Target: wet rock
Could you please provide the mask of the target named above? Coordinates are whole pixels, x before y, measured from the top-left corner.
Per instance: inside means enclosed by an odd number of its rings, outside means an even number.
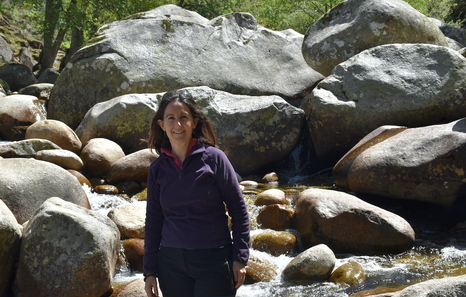
[[[248,180],[244,180],[246,181],[242,181],[239,183],[240,185],[245,187],[246,188],[257,188],[259,185],[260,184],[254,181]]]
[[[42,204],[46,200],[51,197],[60,197],[64,200],[75,203],[77,205],[90,209],[90,205],[87,196],[78,180],[71,174],[64,169],[54,164],[33,159],[12,158],[0,159],[0,196],[15,216],[19,224],[22,224],[30,219],[31,217]]]
[[[118,160],[111,166],[109,171],[106,177],[107,182],[112,184],[124,181],[131,181],[142,182],[147,181],[148,172],[151,163],[158,158],[158,154],[154,150],[148,149],[144,149],[135,152],[131,154],[125,156]]]
[[[24,139],[26,130],[29,126],[38,121],[45,120],[45,116],[37,104],[38,99],[36,97],[28,95],[11,95],[1,98],[0,99],[0,136],[2,139],[11,141]]]
[[[74,153],[68,150],[58,149],[54,149],[52,150],[41,150],[35,155],[35,159],[50,162],[62,167],[65,169],[73,169],[78,171],[82,169],[84,164],[80,157]]]
[[[408,287],[392,295],[392,297],[400,297],[423,296],[435,297],[454,296],[466,296],[466,276],[462,275],[462,276],[453,277],[449,277],[441,279],[435,279],[419,283]]]
[[[106,194],[115,195],[119,193],[119,191],[117,187],[112,185],[98,185],[94,187],[94,191],[97,193],[102,194]]]
[[[278,204],[271,204],[273,205],[268,205],[262,209],[259,213],[257,217],[257,222],[263,229],[284,230],[292,227],[293,223],[293,218],[294,212],[293,208]]]
[[[288,204],[288,202],[286,199],[285,192],[281,190],[277,189],[269,189],[265,191],[260,193],[259,194],[255,202],[255,205],[258,206],[276,204]]]
[[[87,143],[82,150],[80,156],[84,163],[85,170],[89,171],[92,176],[97,177],[104,177],[109,171],[112,165],[117,161],[125,156],[125,154],[120,146],[116,143],[110,140],[102,138],[94,138]]]
[[[42,120],[44,121],[39,121],[31,125],[26,131],[25,138],[28,139],[36,138],[41,139],[46,139],[51,141],[59,146],[63,149],[71,151],[79,155],[82,147],[82,143],[74,131],[68,126],[62,122],[54,120]]]
[[[343,158],[338,162],[334,169],[335,183],[357,193],[368,193],[387,197],[427,202],[436,205],[449,209],[453,207],[458,203],[463,203],[461,197],[464,190],[464,184],[466,161],[466,117],[446,124],[406,129],[401,127],[389,129],[385,127],[378,128],[367,136]]]
[[[415,238],[414,231],[408,222],[401,217],[397,215],[370,204],[352,195],[338,191],[313,188],[301,192],[297,198],[295,215],[296,221],[296,230],[301,233],[303,245],[309,247],[319,244],[327,244],[335,253],[350,253],[358,255],[370,255],[396,253],[400,253],[407,250],[413,246]]]
[[[269,282],[273,280],[278,274],[275,270],[271,268],[255,262],[250,260],[247,265],[246,268],[246,274],[245,283],[250,284],[260,282]]]
[[[272,172],[267,174],[262,178],[262,182],[275,182],[279,180],[279,179],[278,175],[274,172]]]
[[[132,271],[136,271],[143,272],[143,267],[144,245],[144,239],[134,238],[130,238],[123,241],[122,242],[124,253],[126,260],[129,264]]]
[[[119,206],[113,209],[108,213],[108,217],[117,225],[123,239],[130,238],[139,238],[143,239],[145,234],[145,218],[146,212],[145,207],[140,206],[135,204],[128,204]]]
[[[130,196],[132,196],[138,193],[146,187],[142,185],[140,185],[136,182],[132,181],[125,181],[115,184],[120,194],[126,194]]]
[[[76,177],[81,185],[85,185],[89,187],[90,188],[92,188],[92,185],[90,181],[80,172],[75,170],[70,169],[66,170]]]
[[[350,297],[392,297],[394,293],[402,290],[399,288],[395,288],[379,287],[375,289],[364,290],[360,292],[356,293],[350,295]]]
[[[365,273],[363,267],[358,262],[352,261],[340,266],[332,272],[329,281],[336,283],[344,283],[350,286],[357,284],[365,278]]]
[[[19,251],[22,235],[22,227],[17,222],[15,217],[4,202],[0,199],[0,261],[2,268],[0,271],[0,295],[5,297],[13,295],[10,291],[16,269],[16,263],[19,255]]]
[[[76,205],[56,197],[53,197],[44,202],[26,226],[21,246],[20,255],[14,286],[13,285],[15,296],[68,296],[72,297],[91,296],[101,296],[110,289],[120,246],[120,234],[114,223],[107,217],[99,213]]]
[[[309,119],[309,128],[318,158],[325,166],[333,167],[337,161],[364,137],[376,128],[386,124],[411,127],[419,127],[443,123],[466,117],[466,59],[457,52],[446,47],[426,44],[392,44],[378,46],[364,51],[335,67],[333,74],[321,81],[303,101],[301,105]]]
[[[268,253],[274,256],[284,255],[288,255],[292,254],[295,250],[297,242],[296,236],[290,233],[282,231],[267,230],[251,237],[251,248]]]
[[[58,78],[52,91],[49,109],[50,117],[64,122],[74,129],[78,126],[87,111],[96,104],[125,94],[166,92],[170,90],[194,86],[205,86],[230,93],[256,96],[274,94],[284,98],[301,98],[322,76],[306,64],[301,52],[303,35],[291,30],[273,31],[258,25],[256,20],[252,15],[245,13],[234,13],[217,17],[209,20],[194,12],[183,9],[174,5],[164,5],[150,11],[137,14],[120,21],[102,27],[86,47],[81,48],[72,58]],[[128,71],[128,64],[133,69],[138,71]],[[160,50],[147,51],[148,47]],[[170,71],[166,71],[166,66],[170,64]]]
[[[30,140],[25,140],[3,144],[0,144],[0,156],[7,158],[24,158],[35,157],[39,151],[43,150],[62,149],[52,142],[48,140],[42,139],[28,139]]]
[[[324,244],[320,244],[306,250],[294,258],[285,268],[282,273],[282,279],[286,281],[298,284],[309,284],[315,282],[320,282],[328,280],[335,265],[336,261],[336,257],[330,248]]]
[[[16,63],[8,63],[0,66],[0,79],[1,79],[7,82],[9,86],[11,91],[19,91],[20,89],[32,84],[36,84],[37,80],[31,70],[28,66]]]
[[[325,14],[310,27],[306,33],[303,44],[303,55],[307,63],[314,69],[326,76],[330,74],[334,67],[364,50],[384,44],[407,43],[422,43],[448,46],[448,42],[441,30],[425,16],[403,1],[399,0],[349,0],[341,3]]]
[[[146,297],[147,295],[145,292],[144,288],[145,284],[143,278],[140,278],[123,285],[110,295],[110,297]],[[164,296],[160,293],[160,288],[159,290],[159,296],[162,297]]]

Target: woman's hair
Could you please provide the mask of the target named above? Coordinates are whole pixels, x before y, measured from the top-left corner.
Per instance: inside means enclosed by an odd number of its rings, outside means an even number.
[[[149,138],[149,148],[155,149],[159,153],[162,148],[166,149],[170,149],[171,147],[169,140],[166,134],[158,124],[158,120],[163,120],[165,110],[169,103],[178,101],[186,105],[189,109],[194,119],[199,119],[196,127],[193,131],[193,138],[195,138],[210,146],[216,146],[216,137],[212,126],[206,115],[201,110],[191,95],[187,90],[182,89],[178,90],[170,91],[164,94],[159,104],[158,109],[151,123]]]

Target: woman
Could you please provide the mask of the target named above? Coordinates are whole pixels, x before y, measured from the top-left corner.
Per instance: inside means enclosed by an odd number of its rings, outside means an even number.
[[[158,296],[157,279],[164,297],[200,297],[235,296],[237,290],[244,282],[249,254],[249,219],[245,203],[234,170],[224,153],[215,147],[216,139],[212,126],[193,99],[190,93],[185,90],[168,91],[162,98],[157,112],[152,122],[148,145],[159,153],[159,158],[151,164],[149,171],[145,236],[145,249],[144,262],[145,290],[148,297]],[[226,208],[231,219],[232,240],[230,233]]]

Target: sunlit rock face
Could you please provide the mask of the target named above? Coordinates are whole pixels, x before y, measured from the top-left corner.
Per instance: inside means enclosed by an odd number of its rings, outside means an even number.
[[[277,95],[287,98],[302,98],[323,76],[307,65],[301,53],[301,47],[304,36],[292,30],[280,31],[273,31],[259,25],[252,15],[244,13],[236,13],[222,16],[209,20],[194,12],[172,5],[166,5],[147,12],[136,14],[124,20],[111,23],[100,28],[88,45],[77,52],[57,80],[50,96],[49,111],[50,118],[61,120],[76,129],[85,113],[95,104],[124,94],[137,93],[154,93],[195,86],[206,86],[234,94],[257,95]]]
[[[302,47],[304,58],[311,67],[327,77],[335,66],[364,50],[383,44],[406,43],[424,43],[448,46],[447,40],[438,27],[427,17],[416,10],[404,1],[398,0],[349,0],[341,3],[325,14],[308,29]]]

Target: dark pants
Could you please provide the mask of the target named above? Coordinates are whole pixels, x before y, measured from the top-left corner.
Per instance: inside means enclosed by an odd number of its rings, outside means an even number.
[[[234,287],[234,280],[232,272],[232,264],[231,260],[232,246],[230,245],[224,247],[212,249],[186,249],[162,247],[159,252],[158,263],[158,279],[161,290],[164,297],[232,297],[236,296],[236,291]]]

